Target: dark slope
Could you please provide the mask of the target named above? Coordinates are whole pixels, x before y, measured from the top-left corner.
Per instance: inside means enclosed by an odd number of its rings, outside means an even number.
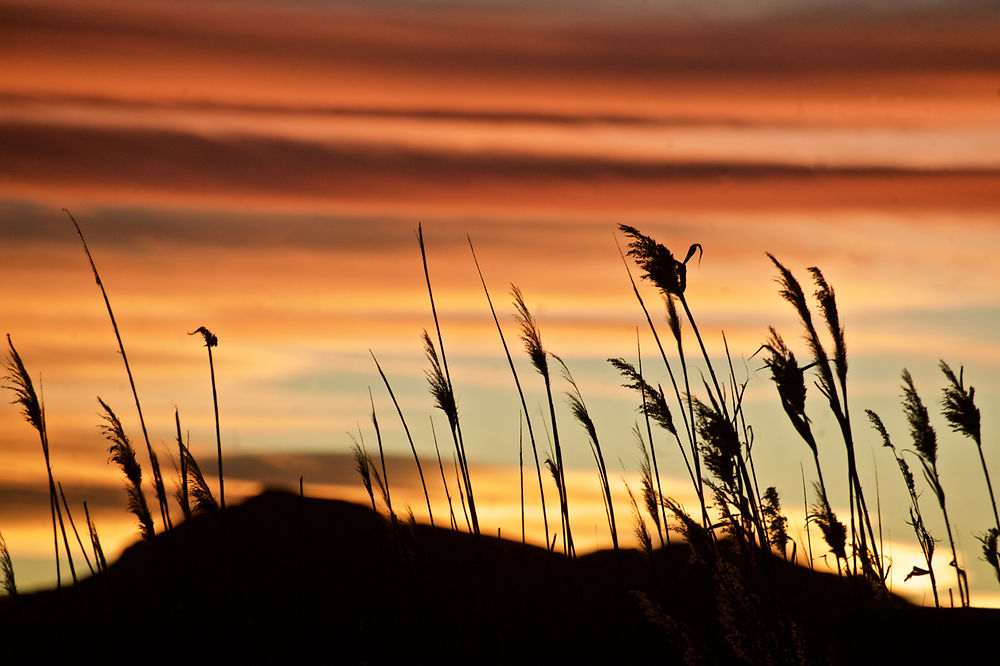
[[[892,596],[879,599],[846,581],[772,560],[752,563],[727,551],[713,565],[693,560],[689,548],[680,544],[655,553],[653,565],[638,551],[600,552],[569,562],[559,554],[505,540],[390,522],[357,505],[269,491],[227,511],[228,558],[224,558],[221,526],[216,516],[200,516],[147,544],[132,545],[106,574],[82,582],[77,589],[23,596],[17,609],[0,610],[0,644],[14,662],[91,661],[177,663],[233,662],[278,663],[305,660],[327,663],[678,663],[686,650],[707,662],[736,663],[742,653],[752,662],[860,663],[970,659],[1000,628],[1000,612],[989,610],[939,610],[913,607]]]

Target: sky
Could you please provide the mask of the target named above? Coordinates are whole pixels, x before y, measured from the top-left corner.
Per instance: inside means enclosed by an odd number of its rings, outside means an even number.
[[[97,395],[113,406],[136,441],[142,439],[105,307],[64,207],[79,220],[112,301],[155,447],[165,459],[174,439],[174,408],[206,470],[214,455],[214,426],[206,350],[189,332],[204,324],[221,339],[214,356],[229,496],[250,495],[269,483],[294,486],[302,474],[307,494],[365,499],[348,461],[351,434],[374,446],[369,389],[380,421],[394,486],[419,519],[427,518],[408,443],[371,357],[374,353],[391,381],[432,484],[436,517],[446,508],[428,417],[443,437],[447,427],[426,390],[421,332],[433,327],[416,235],[420,223],[485,526],[520,539],[518,452],[520,406],[468,246],[472,241],[538,422],[545,394],[519,346],[508,290],[516,283],[539,322],[546,347],[566,361],[596,422],[610,467],[620,522],[630,522],[625,480],[636,488],[635,403],[605,359],[641,353],[657,382],[666,382],[616,246],[616,224],[632,224],[681,255],[694,242],[705,250],[689,267],[688,298],[715,363],[724,363],[723,331],[745,394],[759,482],[779,488],[797,540],[803,538],[802,469],[811,484],[811,456],[785,419],[757,351],[773,324],[802,359],[807,355],[793,311],[778,296],[769,251],[806,282],[806,267],[819,265],[837,292],[851,361],[850,400],[864,487],[876,487],[897,591],[927,603],[930,590],[901,577],[921,560],[906,518],[906,495],[893,460],[863,418],[866,407],[880,412],[898,446],[910,445],[900,403],[900,371],[909,368],[939,431],[941,475],[976,605],[1000,605],[1000,592],[974,538],[990,526],[989,504],[975,449],[941,419],[939,358],[964,369],[981,409],[987,465],[1000,475],[996,407],[1000,399],[1000,302],[996,256],[1000,243],[1000,15],[986,3],[733,3],[540,3],[98,2],[0,1],[0,320],[43,390],[55,472],[77,514],[86,500],[112,553],[137,537],[98,428]],[[43,460],[34,434],[12,406],[0,411],[0,524],[23,588],[52,584]],[[585,435],[560,401],[557,422],[564,439],[578,547],[592,549],[610,545]],[[843,448],[816,389],[809,401],[835,508],[847,513]],[[694,504],[681,459],[668,440],[656,441],[668,494]],[[532,461],[526,471],[527,539],[543,539]],[[925,489],[925,510],[935,536],[945,531]],[[645,284],[643,294],[661,325],[660,298]],[[936,560],[939,581],[948,582],[943,543]]]

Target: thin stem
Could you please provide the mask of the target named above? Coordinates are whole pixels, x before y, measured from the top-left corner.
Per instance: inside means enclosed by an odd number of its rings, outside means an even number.
[[[113,313],[108,296],[79,225],[69,210],[63,209],[72,222],[80,238],[92,270],[96,283],[102,294],[123,361],[136,407],[144,439],[151,464],[157,496],[163,522],[166,527],[169,523],[168,513],[159,466],[152,449],[133,377],[116,320]]]
[[[400,418],[403,427],[414,457],[425,498],[429,514],[430,525],[434,527],[434,522],[432,509],[428,491],[422,470],[422,467],[415,446],[413,439],[398,402],[387,378],[374,354],[369,350],[375,364]]]
[[[544,530],[546,535],[545,541],[548,542],[548,536],[549,532],[541,467],[531,421],[526,403],[526,399],[507,344],[481,270],[470,237],[467,236],[473,257],[484,291],[492,315],[512,374],[522,407],[522,412],[527,425],[530,440],[535,464],[541,504]]]

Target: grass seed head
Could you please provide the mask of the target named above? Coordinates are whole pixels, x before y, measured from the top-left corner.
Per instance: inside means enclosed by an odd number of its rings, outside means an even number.
[[[202,326],[194,331],[189,333],[189,335],[201,334],[204,338],[206,347],[214,347],[218,346],[218,338],[210,330],[203,326]]]
[[[28,423],[43,435],[44,425],[42,406],[33,385],[30,375],[26,369],[21,358],[13,345],[9,333],[7,337],[9,349],[7,364],[7,374],[4,379],[11,383],[4,387],[14,391],[15,397],[12,403],[20,406],[23,415]]]
[[[547,356],[541,341],[540,332],[536,321],[525,304],[522,292],[516,285],[511,285],[511,293],[514,299],[515,311],[515,318],[521,329],[521,338],[525,346],[526,351],[533,365],[542,377],[547,379],[549,375]]]
[[[113,411],[102,399],[98,398],[99,403],[104,412],[101,416],[105,423],[98,425],[105,437],[111,444],[109,451],[112,461],[120,466],[127,479],[126,489],[128,510],[139,520],[140,530],[145,539],[152,540],[154,533],[153,520],[141,486],[142,474],[135,450],[124,431],[120,421]]]
[[[682,296],[686,289],[686,264],[696,252],[702,253],[701,244],[691,244],[684,262],[678,261],[670,250],[650,237],[643,234],[631,226],[620,224],[619,229],[631,239],[628,244],[629,249],[627,254],[633,258],[643,271],[642,277],[653,283],[666,296],[673,295]]]
[[[915,449],[932,466],[936,465],[937,447],[936,433],[930,423],[929,414],[916,390],[911,375],[905,368],[902,373],[903,385],[903,406],[913,440]]]
[[[967,390],[964,386],[963,370],[961,366],[957,378],[953,371],[945,361],[941,359],[940,368],[948,380],[948,384],[943,390],[942,413],[954,431],[962,434],[974,440],[977,444],[981,442],[981,414],[974,400],[974,388],[970,386]]]
[[[8,551],[7,546],[2,534],[0,534],[0,584],[12,600],[16,599],[18,595],[15,581],[12,561]]]
[[[645,409],[647,414],[663,428],[672,434],[676,434],[676,429],[672,418],[672,414],[666,401],[662,391],[649,385],[634,367],[622,358],[608,358],[608,362],[617,369],[627,381],[621,386],[645,394]],[[640,405],[638,411],[642,411],[644,405]]]
[[[428,381],[431,394],[435,401],[435,406],[443,411],[447,416],[452,429],[456,428],[458,420],[456,401],[450,384],[447,380],[439,357],[428,333],[424,330],[422,336],[426,356],[431,364],[431,369],[424,372]]]

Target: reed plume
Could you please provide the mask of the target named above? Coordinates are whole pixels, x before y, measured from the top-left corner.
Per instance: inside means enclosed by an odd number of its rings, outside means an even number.
[[[376,509],[371,472],[373,464],[370,458],[364,449],[363,444],[358,442],[351,433],[347,433],[353,442],[351,449],[354,461],[355,469],[359,475],[370,500],[373,513]]]
[[[2,586],[9,598],[16,603],[18,596],[12,561],[5,541],[1,532],[0,535],[0,586]]]
[[[176,440],[178,445],[180,472],[180,483],[176,495],[179,504],[182,510],[182,514],[185,520],[190,520],[191,516],[191,511],[188,487],[188,475],[187,460],[185,455],[180,423],[179,418],[179,410],[175,407]]]
[[[626,489],[628,494],[633,511],[633,532],[637,539],[640,545],[640,549],[644,554],[649,562],[652,560],[653,547],[651,537],[644,521],[634,494],[629,484],[625,482]],[[649,514],[653,516],[658,516],[658,511],[655,510]],[[661,546],[663,539],[661,534]],[[660,529],[658,522],[657,529]]]
[[[786,560],[788,558],[787,547],[790,540],[787,530],[787,519],[781,512],[780,500],[777,490],[774,486],[770,486],[764,492],[762,506],[762,513],[771,546],[779,551]]]
[[[99,425],[100,430],[111,444],[109,448],[110,460],[120,466],[126,478],[127,509],[138,519],[140,532],[145,540],[151,543],[155,535],[153,522],[142,487],[142,474],[140,465],[137,460],[135,451],[123,429],[121,422],[114,412],[99,396],[98,401],[104,412],[101,416],[105,423]]]
[[[192,513],[198,513],[217,514],[220,509],[219,505],[212,493],[209,485],[205,479],[195,458],[187,445],[178,441],[181,449],[181,454],[187,474],[187,490],[189,501],[193,500]]]
[[[627,380],[621,386],[640,392],[641,403],[638,409],[642,412],[647,423],[647,432],[657,493],[662,495],[662,489],[653,439],[649,421],[654,421],[663,429],[672,435],[676,441],[689,476],[703,510],[703,522],[708,523],[702,485],[691,466],[686,452],[676,429],[673,418],[661,387],[652,387],[643,377],[641,370],[641,356],[639,371],[628,362],[621,358],[608,358],[608,362]],[[666,524],[666,509],[661,508],[663,523]]]

